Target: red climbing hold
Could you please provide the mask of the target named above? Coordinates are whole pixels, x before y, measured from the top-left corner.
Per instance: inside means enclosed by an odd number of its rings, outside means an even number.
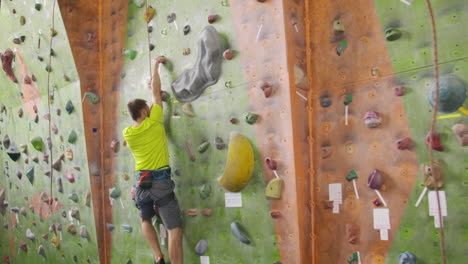
[[[202,215],[207,216],[211,216],[212,214],[212,210],[210,209],[205,208],[203,209],[202,210]]]
[[[399,87],[395,87],[394,90],[395,96],[403,96],[405,93],[405,88],[401,86],[397,86]]]
[[[410,149],[412,146],[412,139],[408,137],[397,141],[396,144],[396,145],[399,150],[403,150]]]
[[[197,216],[198,214],[198,210],[196,209],[191,209],[187,210],[187,215],[190,216]]]
[[[265,158],[265,163],[268,167],[268,168],[272,170],[276,170],[277,168],[277,162],[274,160],[270,158]]]
[[[0,56],[2,63],[2,67],[5,72],[11,81],[15,82],[16,83],[18,82],[16,77],[13,72],[12,67],[12,63],[14,55],[11,49],[7,49],[3,54],[1,53],[0,52]]]
[[[269,98],[271,95],[273,91],[273,89],[272,85],[265,81],[260,81],[258,85],[261,90],[263,91],[265,98]]]
[[[226,60],[232,60],[232,59],[234,56],[234,51],[232,49],[228,49],[224,51],[223,56]]]
[[[378,207],[382,205],[383,204],[379,198],[376,198],[373,202],[374,205]]]
[[[270,214],[271,217],[276,219],[281,217],[282,216],[281,212],[277,211],[271,211]]]
[[[211,24],[217,21],[219,17],[218,15],[210,15],[208,18],[208,22]]]
[[[443,151],[444,149],[444,148],[441,144],[440,138],[440,134],[434,131],[430,131],[427,135],[425,139],[425,143],[433,149],[437,151]]]

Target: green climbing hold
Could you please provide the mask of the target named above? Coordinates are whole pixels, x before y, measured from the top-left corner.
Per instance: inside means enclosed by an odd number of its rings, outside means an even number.
[[[133,60],[135,59],[137,55],[137,51],[133,50],[125,49],[124,51],[124,55],[130,59]]]
[[[31,142],[32,146],[38,151],[42,152],[44,147],[44,145],[43,141],[41,137],[36,137],[31,140]]]
[[[209,197],[211,193],[211,185],[205,184],[206,185],[202,185],[199,189],[199,192],[200,198],[204,200],[205,199]]]
[[[351,181],[358,178],[358,176],[355,170],[352,170],[347,174],[346,179],[347,181]]]
[[[87,97],[92,104],[97,104],[100,100],[99,96],[95,93],[91,92],[85,92],[85,97]]]
[[[354,252],[347,260],[348,264],[353,264],[355,262],[359,262],[359,254],[358,252]]]
[[[199,153],[203,153],[206,152],[206,151],[210,145],[210,143],[206,141],[204,142],[198,147],[198,151]]]
[[[402,35],[402,33],[399,29],[395,28],[389,28],[385,30],[385,39],[388,41],[394,41],[399,39]]]
[[[245,115],[245,119],[248,124],[252,124],[256,123],[257,119],[258,121],[259,115],[249,112]]]
[[[74,110],[74,106],[72,102],[71,101],[70,99],[66,104],[66,107],[65,107],[68,114],[71,114]]]
[[[47,65],[45,69],[47,72],[52,72],[52,67],[49,65]]]
[[[26,18],[23,16],[21,16],[20,19],[20,23],[22,26],[25,25],[26,21]]]
[[[348,94],[345,99],[344,101],[344,105],[348,105],[352,102],[353,98],[352,94]]]
[[[42,9],[42,4],[38,3],[35,4],[35,8],[38,12],[39,11]]]
[[[74,144],[75,143],[77,139],[77,135],[75,131],[73,129],[69,134],[68,138],[68,142],[71,144]]]
[[[338,56],[341,56],[344,52],[346,49],[348,45],[346,41],[344,40],[343,39],[337,47],[336,50]]]
[[[68,198],[69,199],[76,203],[79,201],[79,198],[77,194],[75,193],[73,193],[69,195]]]
[[[121,191],[119,187],[115,187],[110,189],[110,193],[109,196],[114,199],[117,199],[121,197]]]
[[[31,184],[33,184],[34,180],[34,167],[31,167],[26,173],[26,175]]]

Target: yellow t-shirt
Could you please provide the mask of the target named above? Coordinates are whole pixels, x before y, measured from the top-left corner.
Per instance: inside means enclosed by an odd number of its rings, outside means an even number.
[[[136,171],[145,170],[156,170],[164,166],[169,165],[169,156],[165,129],[163,123],[163,112],[161,106],[154,104],[150,111],[150,116],[143,120],[140,126],[131,126],[124,129],[123,134],[125,140],[132,153],[136,163]]]

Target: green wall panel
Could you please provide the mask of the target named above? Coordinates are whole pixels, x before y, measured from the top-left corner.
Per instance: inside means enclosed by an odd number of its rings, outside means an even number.
[[[237,54],[232,61],[223,60],[222,74],[217,84],[207,88],[202,96],[191,104],[197,117],[189,117],[182,113],[182,105],[172,97],[170,104],[165,103],[165,122],[169,140],[171,167],[179,172],[180,176],[173,176],[176,183],[176,194],[183,210],[196,208],[199,212],[198,216],[192,217],[185,215],[183,220],[184,236],[184,263],[199,263],[199,256],[195,254],[194,247],[200,239],[207,238],[209,246],[206,255],[210,256],[211,263],[272,263],[280,258],[272,219],[269,214],[270,205],[264,196],[265,183],[258,151],[255,127],[244,122],[244,113],[249,111],[248,85],[245,83],[240,62],[240,58]],[[208,24],[207,17],[212,14],[218,14],[221,18],[212,25],[219,31],[225,46],[237,50],[230,8],[224,1],[185,1],[148,1],[156,10],[157,14],[150,24],[154,29],[151,35],[151,43],[156,47],[151,53],[153,61],[157,55],[164,55],[169,59],[171,67],[163,66],[160,70],[163,90],[170,91],[170,83],[184,70],[193,66],[198,53],[196,43],[199,33]],[[150,263],[152,256],[151,252],[141,233],[137,211],[130,198],[130,189],[134,181],[134,161],[128,148],[123,148],[118,154],[115,183],[123,189],[124,208],[117,202],[113,206],[116,229],[112,234],[113,238],[112,263],[125,263],[129,258],[135,263]],[[143,19],[144,7],[140,8],[131,0],[129,4],[126,48],[138,51],[135,61],[125,58],[121,91],[119,134],[127,126],[132,125],[132,121],[126,110],[126,103],[133,98],[141,98],[151,101],[151,94],[147,87],[149,76],[148,45],[146,25]],[[248,137],[254,147],[256,160],[254,175],[248,186],[242,192],[243,208],[225,208],[224,199],[224,191],[219,185],[216,180],[223,172],[227,157],[227,149],[217,150],[213,141],[219,136],[228,144],[230,131],[237,131]],[[230,225],[231,221],[237,221],[245,227],[253,243],[249,245],[242,244],[231,234]],[[211,185],[212,194],[205,201],[199,197],[198,188],[204,184]],[[191,144],[196,157],[196,162],[190,161],[185,146],[186,142]],[[201,154],[197,152],[198,146],[205,140],[211,143],[206,153]],[[134,228],[133,234],[123,233],[120,224],[131,224]],[[173,12],[177,14],[176,25],[167,23],[166,17]],[[203,207],[213,210],[213,215],[208,217],[200,214]],[[186,24],[191,25],[191,32],[185,37],[182,30]],[[191,54],[187,56],[182,55],[183,48],[191,48]],[[126,181],[120,176],[124,173],[130,174],[130,180]],[[239,119],[239,124],[230,124],[231,117]],[[174,112],[178,113],[180,117],[174,117]]]
[[[16,145],[28,144],[28,151],[16,162],[10,159],[2,147],[0,186],[6,187],[9,206],[6,214],[0,216],[2,224],[8,224],[8,228],[2,228],[0,235],[0,257],[10,256],[11,263],[29,264],[44,263],[74,263],[72,255],[77,255],[78,263],[86,263],[87,258],[92,263],[99,263],[92,205],[86,207],[83,200],[90,189],[81,105],[80,86],[74,62],[58,6],[55,10],[55,26],[58,33],[53,42],[53,48],[56,54],[53,58],[51,77],[51,119],[58,129],[58,134],[52,134],[53,152],[54,161],[67,148],[72,148],[75,158],[71,161],[64,159],[61,172],[54,171],[53,195],[64,206],[46,219],[41,219],[38,214],[32,212],[29,208],[28,202],[42,191],[50,193],[50,177],[45,175],[45,171],[50,170],[50,165],[43,161],[43,154],[35,150],[29,142],[33,137],[40,136],[45,144],[49,133],[48,121],[43,116],[48,113],[47,96],[47,74],[46,70],[50,41],[49,29],[52,24],[52,1],[39,0],[43,8],[38,12],[34,7],[34,1],[2,1],[0,13],[0,53],[9,48],[13,50],[15,46],[21,54],[28,69],[38,79],[35,83],[41,95],[37,106],[39,119],[37,124],[26,109],[20,96],[22,78],[19,71],[20,65],[17,57],[14,63],[14,71],[19,81],[18,85],[11,82],[1,70],[0,75],[0,102],[6,105],[7,112],[1,114],[0,135],[2,139],[7,134]],[[53,234],[48,231],[51,224],[63,224],[62,238],[59,249],[54,248],[51,242]],[[77,234],[73,235],[66,232],[66,228],[70,221],[74,223],[79,231],[80,225],[87,227],[90,239],[84,239]],[[18,227],[14,227],[9,213],[12,207],[26,208],[26,216],[20,215]],[[72,220],[61,215],[63,211],[67,212],[75,207],[80,210],[81,221]],[[73,129],[78,135],[78,141],[74,144],[67,143],[68,133]],[[34,184],[30,183],[25,175],[27,170],[33,166],[35,170]],[[56,177],[62,177],[64,193],[58,193],[55,182]],[[72,101],[76,110],[69,115],[64,109],[68,100]],[[74,183],[68,182],[64,176],[65,171],[73,172],[76,179]],[[35,241],[30,241],[24,236],[28,227],[36,235]],[[76,192],[80,199],[77,204],[67,198],[72,192]],[[37,254],[38,245],[44,245],[46,257],[44,258]],[[26,37],[25,41],[18,45],[13,44],[13,38],[22,36]],[[22,241],[28,245],[28,252],[21,251],[18,244]],[[14,242],[14,252],[11,252],[9,243],[10,231]],[[20,119],[17,113],[21,107],[24,111],[24,116]],[[20,25],[20,16],[26,17],[26,24]],[[23,175],[21,180],[15,175],[20,171]],[[38,156],[39,162],[31,161],[34,156]],[[48,240],[40,237],[44,234],[48,234]],[[38,60],[38,56],[44,57],[42,62]],[[57,109],[61,109],[61,115],[57,114]],[[64,75],[68,76],[69,80],[65,80]],[[29,163],[24,162],[28,157]]]
[[[420,163],[429,163],[429,157],[428,150],[424,142],[424,138],[429,130],[432,116],[432,109],[428,102],[429,86],[434,81],[433,64],[432,32],[429,15],[425,1],[413,1],[412,5],[408,6],[398,1],[374,1],[383,31],[390,26],[400,26],[404,33],[402,39],[387,44],[396,79],[407,88],[407,93],[403,98],[406,113]],[[442,145],[446,148],[444,152],[435,152],[435,158],[443,160],[446,178],[443,190],[447,192],[448,206],[448,216],[444,218],[445,228],[445,245],[448,263],[466,263],[468,220],[464,216],[468,208],[466,201],[468,197],[468,183],[467,179],[468,149],[460,146],[450,127],[457,123],[468,124],[468,116],[461,111],[457,111],[458,116],[438,120],[436,129],[442,136]],[[440,69],[441,75],[450,74],[456,75],[468,85],[468,41],[466,24],[468,24],[468,5],[466,1],[458,0],[440,1],[432,1],[437,26],[439,51]],[[434,228],[434,219],[428,215],[428,201],[427,195],[418,209],[414,205],[423,189],[422,182],[421,173],[412,193],[386,263],[397,263],[399,253],[410,250],[418,256],[418,263],[431,264],[437,264],[441,263],[439,243],[439,230]],[[468,104],[466,100],[463,107],[468,108]]]

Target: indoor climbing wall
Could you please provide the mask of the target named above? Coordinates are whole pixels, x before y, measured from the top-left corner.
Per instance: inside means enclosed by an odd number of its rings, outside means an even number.
[[[424,189],[423,170],[419,166],[429,163],[429,148],[424,141],[431,125],[434,82],[432,29],[428,10],[425,1],[333,1],[326,4],[311,1],[310,8],[314,13],[311,30],[311,44],[315,77],[312,86],[317,88],[313,98],[313,112],[315,124],[312,129],[315,153],[319,154],[314,159],[315,176],[312,190],[316,208],[313,219],[315,232],[314,263],[395,263],[413,258],[410,253],[400,254],[410,250],[417,258],[419,263],[442,263],[439,244],[440,232],[435,226],[437,209],[429,210],[429,194],[424,195],[418,207],[414,206]],[[466,38],[461,34],[467,22],[467,3],[455,1],[433,1],[438,33],[441,77],[441,97],[436,129],[440,136],[441,147],[435,145],[435,158],[440,160],[446,174],[442,188],[447,198],[447,216],[444,216],[445,246],[448,263],[462,263],[466,256],[461,245],[466,244],[467,219],[462,216],[466,208],[464,191],[466,182],[466,142],[467,108],[466,95]],[[435,186],[425,181],[430,188]]]
[[[187,1],[182,2],[148,1],[148,10],[155,8],[154,17],[147,15],[149,21],[148,28],[144,18],[146,8],[144,1],[129,1],[126,48],[123,52],[124,64],[121,87],[120,122],[116,135],[119,146],[115,151],[118,159],[113,187],[121,189],[121,195],[113,197],[113,223],[107,227],[112,233],[112,261],[130,260],[134,263],[148,262],[154,257],[141,232],[140,220],[130,196],[130,190],[135,178],[133,158],[130,151],[123,143],[121,131],[133,123],[125,105],[130,99],[141,98],[151,101],[151,93],[148,87],[150,68],[148,49],[151,49],[151,68],[157,55],[164,55],[169,60],[159,68],[163,88],[169,95],[164,105],[166,131],[168,136],[171,164],[176,184],[176,194],[183,212],[184,246],[184,262],[189,263],[206,263],[208,257],[212,263],[272,263],[280,259],[276,236],[270,211],[270,204],[265,196],[266,183],[263,173],[262,159],[258,150],[255,129],[255,123],[262,119],[250,111],[248,88],[251,84],[246,82],[241,70],[239,49],[236,43],[229,1]],[[228,186],[232,177],[237,178],[237,169],[250,171],[249,166],[253,169],[252,177],[244,189],[235,184],[230,188],[234,193],[228,193],[218,182],[218,178]],[[235,236],[231,226],[233,222],[237,222],[241,230],[250,241]],[[166,249],[167,243],[164,230],[158,230]],[[199,243],[203,238],[209,244],[206,251]],[[234,158],[242,158],[246,163],[234,164]],[[159,229],[160,223],[156,221],[155,226]],[[202,86],[207,89],[193,88]]]
[[[53,14],[53,1],[1,1],[0,14],[1,27],[0,50],[2,54],[3,69],[0,73],[1,92],[0,97],[0,136],[1,140],[0,215],[2,226],[0,234],[0,253],[3,263],[98,263],[98,255],[92,206],[82,118],[80,85],[67,37],[58,8],[55,8],[55,29],[51,31]],[[48,98],[48,72],[50,76],[50,105]],[[53,49],[50,53],[51,36],[53,36]],[[49,54],[53,56],[49,65]],[[52,143],[52,153],[48,145]]]
[[[445,177],[442,190],[446,192],[447,202],[447,215],[444,219],[445,245],[447,263],[461,263],[466,261],[466,252],[463,247],[468,241],[468,220],[463,215],[468,209],[466,202],[468,181],[468,148],[466,147],[468,134],[468,104],[467,98],[468,70],[468,36],[459,32],[465,32],[468,21],[468,5],[466,1],[458,0],[442,1],[432,1],[437,30],[440,72],[440,102],[437,116],[436,131],[440,133],[442,149],[434,154],[435,158],[442,161]],[[429,164],[428,149],[424,140],[430,128],[432,114],[431,95],[434,88],[433,50],[432,31],[429,14],[425,1],[415,1],[409,6],[402,3],[375,1],[376,9],[383,32],[389,28],[399,29],[402,33],[402,37],[394,41],[387,41],[387,46],[396,80],[409,91],[402,98],[415,146],[419,164]],[[429,216],[428,195],[424,197],[420,205],[416,209],[415,204],[423,191],[424,183],[421,170],[410,197],[390,252],[388,256],[389,263],[397,260],[399,254],[405,251],[412,251],[424,264],[441,263],[441,252],[439,247],[440,231],[434,227],[434,217]],[[462,132],[455,133],[453,129],[456,124]],[[463,140],[458,135],[465,135]]]

